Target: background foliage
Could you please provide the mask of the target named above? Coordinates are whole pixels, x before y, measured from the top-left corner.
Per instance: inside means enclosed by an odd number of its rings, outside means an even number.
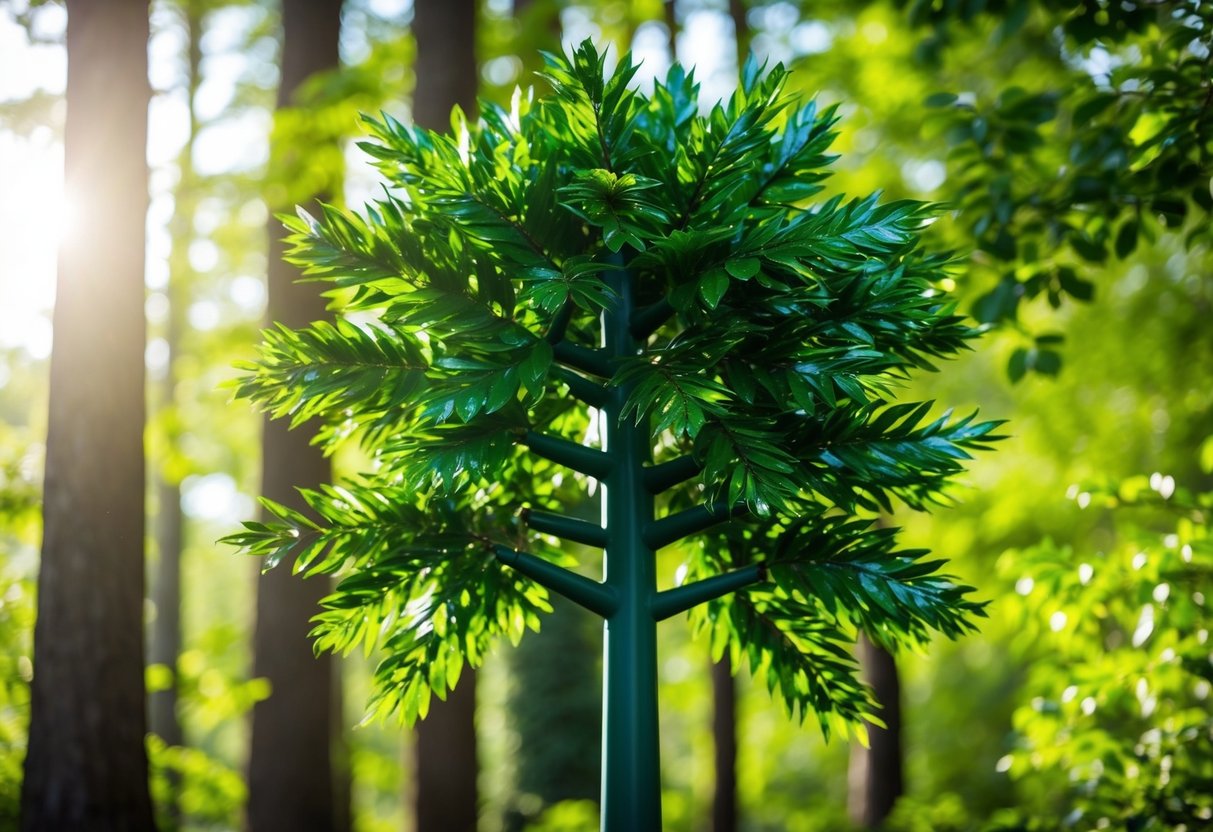
[[[1210,21],[1207,3],[904,2],[742,4],[749,45],[795,69],[789,83],[824,106],[838,101],[840,169],[825,192],[871,193],[947,202],[954,208],[930,230],[941,246],[969,252],[969,266],[953,275],[962,310],[997,329],[955,372],[916,382],[912,393],[1011,420],[1002,453],[978,460],[940,519],[898,513],[910,540],[954,557],[954,569],[990,603],[982,634],[903,658],[908,792],[889,824],[900,829],[1096,828],[1100,818],[1133,829],[1207,826],[1210,762],[1208,705],[1208,492],[1213,486],[1213,342],[1208,218],[1210,198]],[[273,10],[250,2],[209,11],[208,75],[216,92],[196,157],[208,189],[191,255],[199,276],[189,285],[178,411],[157,421],[149,435],[159,461],[181,479],[190,528],[185,613],[190,676],[182,707],[190,744],[207,758],[155,755],[182,770],[197,799],[188,812],[193,828],[226,828],[238,817],[244,733],[239,716],[261,692],[247,675],[250,566],[210,543],[250,512],[256,431],[244,408],[227,406],[217,387],[235,361],[249,358],[260,303],[262,197],[266,117],[274,75]],[[0,354],[0,484],[6,575],[0,596],[0,686],[0,818],[10,818],[23,729],[37,528],[28,485],[37,482],[46,355],[5,339]],[[743,679],[739,788],[745,826],[754,829],[845,828],[845,747],[794,727]],[[671,829],[702,828],[711,797],[709,695],[703,646],[670,630],[662,647],[665,814]],[[411,55],[406,13],[353,4],[345,50],[349,72],[327,82],[336,130],[356,134],[355,110],[386,109],[406,119]],[[551,2],[536,0],[517,12],[504,4],[484,3],[478,25],[484,91],[502,103],[535,66],[536,46],[552,47]],[[580,828],[577,804],[545,814],[516,791],[510,762],[520,748],[504,703],[506,668],[489,666],[482,709],[487,829],[518,805],[549,828]],[[561,4],[559,20],[569,41],[594,33],[645,54],[643,84],[669,59],[661,3]],[[367,728],[352,734],[358,828],[399,828],[402,765],[398,737]],[[726,95],[736,70],[728,5],[681,0],[675,10],[683,59],[701,62],[698,75],[710,94]],[[53,144],[54,105],[43,94],[0,112],[4,134]],[[155,264],[149,273],[150,367],[155,375],[165,279]],[[152,228],[171,214],[172,153],[157,156]],[[159,48],[173,55],[174,3],[156,3]],[[367,670],[350,662],[351,702],[365,699]],[[174,75],[156,80],[161,106],[172,107]],[[350,202],[367,181],[353,173]],[[696,50],[715,31],[720,48]],[[53,42],[53,25],[32,28]]]

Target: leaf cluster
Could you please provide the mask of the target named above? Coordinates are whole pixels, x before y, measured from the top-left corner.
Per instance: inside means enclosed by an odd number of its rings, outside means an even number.
[[[974,336],[943,291],[954,261],[919,244],[937,207],[873,196],[814,201],[831,161],[834,109],[796,101],[784,91],[788,72],[747,62],[735,95],[702,112],[694,75],[675,65],[647,97],[631,85],[637,66],[625,55],[612,70],[588,40],[567,56],[546,55],[548,99],[517,91],[508,109],[486,103],[476,124],[455,110],[450,134],[431,132],[385,116],[367,121],[373,138],[362,145],[384,178],[384,195],[358,214],[328,207],[287,219],[292,258],[310,278],[331,284],[339,321],[267,331],[261,354],[237,384],[236,394],[297,425],[318,418],[317,441],[327,447],[358,440],[374,460],[374,471],[355,484],[304,492],[315,518],[269,503],[270,519],[228,539],[272,564],[292,558],[297,571],[346,575],[318,620],[319,646],[345,650],[357,643],[385,648],[376,709],[412,720],[500,635],[517,639],[547,605],[540,588],[485,554],[493,543],[562,558],[516,511],[525,504],[556,509],[582,498],[595,471],[577,461],[602,455],[599,413],[610,396],[622,398],[622,418],[647,430],[655,462],[684,466],[688,476],[667,485],[659,504],[670,514],[706,503],[736,517],[696,562],[703,577],[747,561],[731,545],[770,565],[771,585],[718,603],[717,647],[729,640],[794,708],[848,721],[871,712],[845,647],[861,629],[888,645],[965,632],[980,609],[921,552],[896,552],[893,531],[847,517],[891,509],[895,499],[918,509],[940,502],[970,452],[997,438],[993,422],[927,416],[932,403],[896,404],[894,389],[909,373],[953,356]],[[600,349],[605,316],[626,314],[636,354],[609,361]]]
[[[1039,296],[1056,309],[1067,298],[1082,302],[1093,298],[1098,276],[1111,258],[1124,259],[1166,233],[1181,234],[1187,248],[1208,244],[1213,197],[1213,106],[1213,12],[1206,5],[1177,2],[1102,4],[1054,0],[1036,4],[1020,0],[980,0],[976,2],[910,3],[910,21],[928,33],[919,52],[930,60],[942,60],[950,45],[977,35],[985,23],[998,22],[997,37],[1008,49],[1013,45],[1051,61],[1057,68],[1032,86],[1007,86],[977,93],[957,89],[933,94],[924,103],[935,112],[928,119],[949,141],[948,178],[965,236],[975,241],[992,284],[974,304],[974,317],[990,323],[1016,322],[1022,304]],[[1055,376],[1062,364],[1056,335],[1051,342],[1036,342],[1014,353],[1008,371],[1013,381],[1032,371]]]
[[[1025,700],[1014,714],[1015,746],[1003,763],[1030,801],[1042,801],[1041,814],[1074,818],[1071,828],[1166,829],[1206,825],[1213,806],[1213,725],[1206,700],[1213,682],[1207,637],[1210,620],[1206,598],[1213,589],[1213,541],[1209,539],[1208,518],[1213,496],[1159,483],[1152,487],[1127,480],[1108,490],[1083,491],[1079,505],[1100,513],[1113,535],[1104,551],[1073,550],[1048,541],[1027,550],[1006,552],[999,561],[1000,572],[1015,584],[1011,610],[1027,623],[1018,648],[1031,662]]]

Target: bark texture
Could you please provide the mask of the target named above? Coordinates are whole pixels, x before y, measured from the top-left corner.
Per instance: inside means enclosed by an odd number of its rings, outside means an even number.
[[[714,743],[715,783],[712,811],[712,832],[736,832],[738,818],[736,764],[737,756],[737,695],[731,660],[727,654],[717,663],[713,664],[711,671],[714,707],[712,728]]]
[[[899,674],[894,655],[861,635],[858,645],[858,655],[865,680],[872,688],[876,699],[882,708],[880,715],[888,728],[870,727],[870,748],[865,749],[857,743],[852,744],[849,772],[848,812],[853,823],[865,829],[879,828],[887,818],[897,800],[904,793],[901,700]]]
[[[145,746],[146,721],[143,632],[144,566],[144,258],[148,176],[146,164],[149,8],[147,0],[67,0],[67,114],[64,142],[66,187],[78,209],[79,221],[60,250],[54,327],[43,517],[44,529],[35,632],[30,732],[22,791],[21,828],[27,832],[126,832],[154,829]]]
[[[414,778],[411,801],[415,832],[465,832],[476,828],[479,808],[477,746],[474,720],[476,675],[466,668],[455,691],[450,692],[446,701],[433,700],[428,716],[416,725],[414,749]],[[412,27],[417,46],[413,116],[417,125],[441,131],[449,128],[451,107],[458,105],[472,118],[475,113],[475,99],[478,87],[478,67],[475,54],[475,0],[415,0]]]
[[[248,826],[251,832],[335,831],[348,827],[348,807],[341,805],[335,782],[334,759],[336,702],[335,661],[329,653],[316,657],[308,634],[321,598],[329,592],[330,582],[319,578],[301,579],[284,566],[264,574],[259,578],[254,639],[254,675],[269,678],[272,696],[254,707],[249,768]],[[287,0],[282,4],[283,40],[278,108],[290,107],[301,84],[316,72],[337,68],[341,0]],[[314,487],[331,479],[330,465],[318,449],[308,443],[312,434],[305,426],[291,432],[283,421],[264,424],[262,494],[274,500],[302,510],[296,487]],[[283,261],[282,227],[273,219],[269,226],[267,318],[296,328],[325,317],[324,301],[315,285],[295,283],[299,272]],[[307,152],[307,148],[291,148],[291,153]],[[270,206],[278,211],[288,206]]]

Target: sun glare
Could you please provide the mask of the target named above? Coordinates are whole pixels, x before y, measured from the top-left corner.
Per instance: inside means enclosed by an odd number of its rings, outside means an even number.
[[[55,292],[56,258],[59,243],[68,232],[70,213],[63,195],[62,147],[48,126],[36,126],[25,136],[0,129],[0,348],[23,348],[38,359],[49,355],[51,343],[50,314]],[[62,90],[67,70],[63,47],[49,43],[30,43],[26,32],[10,16],[7,8],[0,16],[0,102],[21,101],[39,90],[53,93]],[[36,35],[53,42],[65,26],[63,10],[52,4],[42,8],[32,19]],[[15,9],[20,10],[27,4],[17,3]]]
[[[72,211],[63,190],[62,151],[58,144],[0,134],[0,182],[5,183],[0,195],[0,291],[0,346],[24,346],[34,357],[42,358],[50,353],[50,314],[55,292],[56,259],[59,243],[70,231]]]

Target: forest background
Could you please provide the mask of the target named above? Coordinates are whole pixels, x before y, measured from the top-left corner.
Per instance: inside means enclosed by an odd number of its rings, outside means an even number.
[[[1208,214],[1213,201],[1213,11],[1200,2],[709,2],[408,2],[282,3],[158,0],[150,5],[150,181],[145,288],[147,602],[150,786],[161,829],[293,828],[283,807],[291,796],[324,793],[324,829],[593,828],[597,820],[597,631],[568,609],[540,634],[492,657],[467,697],[414,736],[394,724],[360,723],[371,663],[358,655],[298,670],[256,663],[299,644],[304,613],[263,612],[274,591],[249,560],[214,542],[257,512],[252,495],[264,493],[259,417],[229,399],[233,365],[249,358],[273,300],[275,212],[322,194],[355,207],[375,186],[358,141],[358,113],[383,111],[441,129],[453,103],[472,110],[475,93],[506,105],[516,84],[533,84],[539,53],[591,37],[642,58],[641,84],[651,84],[675,58],[696,68],[706,102],[729,96],[745,53],[790,65],[797,93],[840,105],[838,159],[827,192],[944,201],[950,209],[929,231],[930,245],[965,255],[949,283],[963,310],[991,330],[960,363],[909,382],[915,393],[1008,421],[1009,440],[974,461],[949,507],[885,518],[952,561],[951,570],[991,602],[980,634],[893,658],[864,647],[862,659],[891,725],[864,751],[792,719],[740,670],[735,686],[679,625],[662,630],[661,711],[665,825],[671,829],[1209,828],[1213,821],[1213,731],[1207,601],[1213,552],[1207,533],[1213,486],[1213,321]],[[47,411],[56,240],[100,219],[71,210],[60,176],[66,89],[63,6],[15,1],[0,6],[0,627],[0,828],[16,826],[29,722]],[[291,748],[291,723],[319,725],[321,742]],[[476,808],[476,818],[451,821],[451,807]]]

